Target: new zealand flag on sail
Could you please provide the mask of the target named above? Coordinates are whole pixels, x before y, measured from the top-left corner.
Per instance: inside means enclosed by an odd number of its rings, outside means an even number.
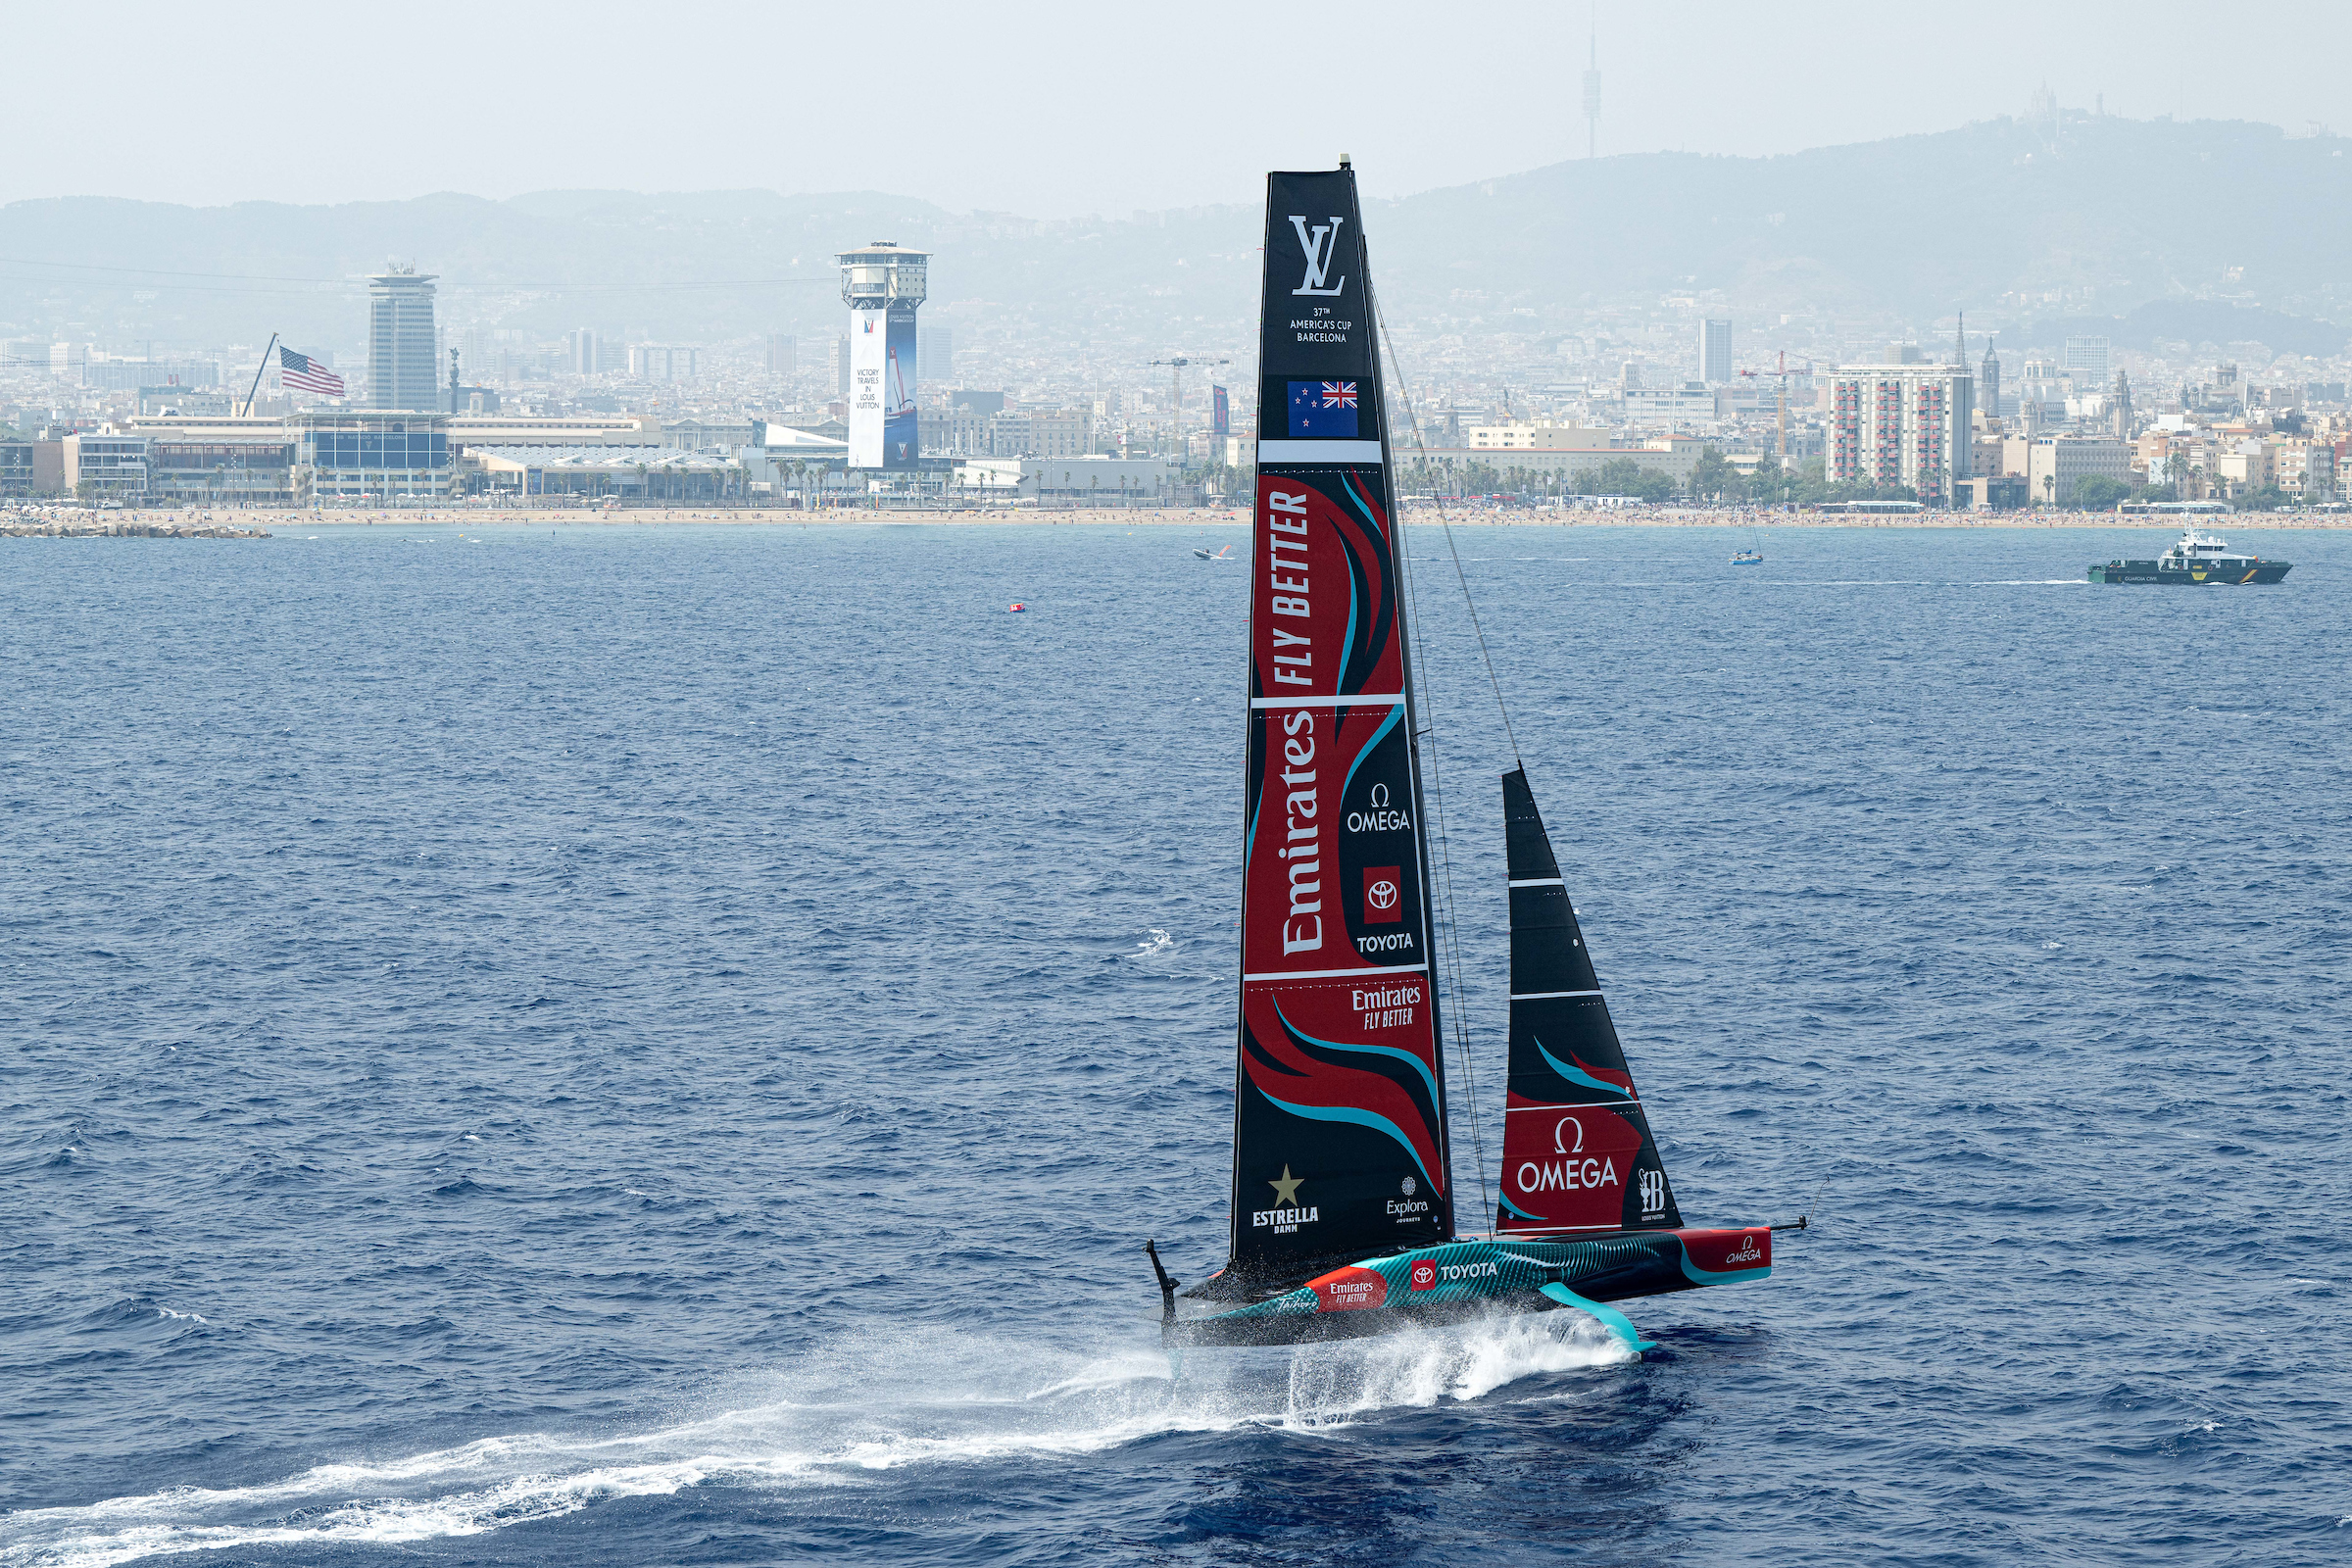
[[[1288,433],[1292,439],[1354,439],[1358,437],[1358,413],[1356,381],[1289,381],[1289,411]]]

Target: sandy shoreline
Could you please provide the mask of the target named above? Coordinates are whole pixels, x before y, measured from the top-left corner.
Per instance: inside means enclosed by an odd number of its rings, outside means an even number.
[[[220,525],[288,534],[318,525],[581,528],[618,529],[685,525],[918,525],[970,524],[1238,527],[1248,522],[1247,511],[1221,508],[1147,510],[1137,509],[893,511],[681,508],[619,511],[451,509],[380,512],[171,509],[51,513],[51,519],[129,524]],[[2113,514],[1952,513],[1878,515],[1761,513],[1742,510],[1666,507],[1619,510],[1519,509],[1413,504],[1404,509],[1407,523],[1432,525],[1443,519],[1456,526],[1546,528],[1579,527],[1712,527],[1738,529],[1844,528],[1994,528],[2176,530],[2190,519],[2175,516],[2121,516]],[[2352,529],[2352,515],[2278,512],[2225,514],[2193,519],[2208,529]]]

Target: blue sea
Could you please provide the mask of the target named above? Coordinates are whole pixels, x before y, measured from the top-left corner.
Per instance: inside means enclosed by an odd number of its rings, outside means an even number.
[[[2283,586],[2190,592],[2085,585],[2085,564],[2168,542],[2159,530],[1772,529],[1763,567],[1731,569],[1725,530],[1463,526],[1453,531],[1516,735],[1690,1222],[1813,1220],[1765,1282],[1625,1303],[1657,1350],[1632,1361],[1572,1314],[1299,1350],[1162,1353],[1144,1239],[1190,1281],[1222,1259],[1232,1068],[1247,566],[1195,560],[1238,527],[338,525],[290,519],[267,542],[0,540],[0,1566],[450,1564],[2339,1564],[2352,1559],[2352,1300],[2338,1277],[2352,1206],[2352,533],[2225,530],[2295,568]],[[1497,1151],[1506,961],[1498,776],[1513,763],[1443,533],[1417,526],[1410,546],[1466,1000],[1470,1084],[1454,1062],[1454,1176],[1468,1213]]]

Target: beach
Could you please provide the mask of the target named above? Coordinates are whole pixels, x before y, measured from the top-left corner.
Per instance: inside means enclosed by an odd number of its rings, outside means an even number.
[[[1151,509],[1018,507],[953,509],[640,508],[616,510],[468,507],[365,510],[140,508],[115,510],[61,507],[0,514],[0,535],[37,531],[26,524],[64,523],[66,533],[123,533],[135,536],[228,537],[227,529],[268,531],[301,525],[629,528],[683,525],[1004,524],[1097,526],[1241,526],[1249,520],[1246,509],[1223,507]],[[1978,528],[2111,529],[2121,527],[2171,530],[2193,521],[2201,528],[2333,529],[2352,527],[2352,514],[2286,511],[2188,516],[2059,511],[1930,512],[1902,514],[1854,514],[1733,508],[1654,506],[1604,509],[1508,506],[1471,501],[1409,501],[1403,509],[1406,522],[1537,528],[1585,527],[1858,528],[1867,529]]]

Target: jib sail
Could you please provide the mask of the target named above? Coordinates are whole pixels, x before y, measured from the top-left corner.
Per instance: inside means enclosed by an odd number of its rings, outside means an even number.
[[[1680,1228],[1681,1218],[1524,769],[1503,775],[1511,940],[1507,1101],[1497,1231],[1522,1234]]]
[[[1444,1088],[1430,962],[1430,883],[1379,369],[1354,175],[1339,172],[1270,174],[1264,255],[1248,728],[1248,761],[1230,1284],[1275,1283],[1332,1254],[1428,1244],[1453,1235]]]

